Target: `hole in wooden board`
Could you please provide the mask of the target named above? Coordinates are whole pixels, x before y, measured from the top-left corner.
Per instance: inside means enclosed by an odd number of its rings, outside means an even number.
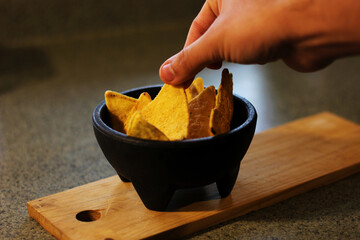
[[[84,210],[86,211],[82,211],[76,214],[76,219],[83,222],[90,222],[95,221],[99,219],[100,219],[101,215],[100,211],[96,210]]]

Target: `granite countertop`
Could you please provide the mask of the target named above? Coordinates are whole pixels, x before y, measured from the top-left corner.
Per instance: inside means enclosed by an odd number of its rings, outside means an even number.
[[[186,19],[160,24],[141,26],[125,30],[109,30],[98,33],[89,31],[85,34],[55,35],[48,37],[14,37],[14,41],[3,36],[0,42],[0,239],[54,239],[39,224],[28,216],[25,202],[114,175],[114,171],[105,159],[94,137],[91,119],[92,110],[103,98],[105,90],[121,91],[140,86],[163,83],[158,78],[158,68],[163,61],[182,47],[192,15]],[[360,124],[360,56],[338,60],[325,70],[308,74],[298,73],[288,68],[280,61],[262,66],[247,66],[225,63],[234,76],[234,92],[251,100],[259,114],[257,132],[303,117],[324,111],[329,111]],[[360,239],[360,173],[334,183],[308,192],[271,206],[247,214],[230,221],[220,224],[188,237],[188,239]],[[205,84],[218,86],[221,72],[206,69],[198,75],[204,78]]]

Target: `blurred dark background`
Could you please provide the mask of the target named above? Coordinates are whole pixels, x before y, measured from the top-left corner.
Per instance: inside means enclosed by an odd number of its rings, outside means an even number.
[[[44,40],[54,40],[58,38],[74,38],[83,36],[94,36],[112,34],[127,31],[137,31],[134,29],[158,26],[168,26],[174,24],[184,24],[188,25],[199,10],[203,3],[201,0],[194,0],[174,1],[170,2],[158,0],[153,1],[141,0],[136,1],[114,0],[99,1],[93,0],[85,0],[76,1],[66,0],[62,1],[58,0],[51,1],[35,0],[0,0],[0,24],[1,28],[0,37],[1,41],[16,43],[21,43]]]

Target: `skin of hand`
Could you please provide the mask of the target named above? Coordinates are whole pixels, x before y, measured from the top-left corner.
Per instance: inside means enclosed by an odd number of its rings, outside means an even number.
[[[206,67],[214,69],[219,69],[223,60],[243,64],[262,64],[281,59],[290,67],[301,72],[309,72],[321,69],[332,63],[335,59],[360,53],[360,0],[272,0],[207,0],[192,23],[183,49],[163,63],[159,71],[160,78],[167,84],[187,86],[191,83],[197,73]]]

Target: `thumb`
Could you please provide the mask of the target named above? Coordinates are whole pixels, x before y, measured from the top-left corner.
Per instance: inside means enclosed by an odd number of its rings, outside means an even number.
[[[210,34],[209,35],[210,31],[208,31],[194,42],[181,50],[181,51],[164,62],[160,68],[159,73],[160,77],[163,82],[173,85],[178,85],[183,84],[187,82],[191,82],[197,74],[204,68],[208,66],[217,66],[215,68],[220,68],[222,59],[219,53],[220,39],[217,39],[218,34]]]

